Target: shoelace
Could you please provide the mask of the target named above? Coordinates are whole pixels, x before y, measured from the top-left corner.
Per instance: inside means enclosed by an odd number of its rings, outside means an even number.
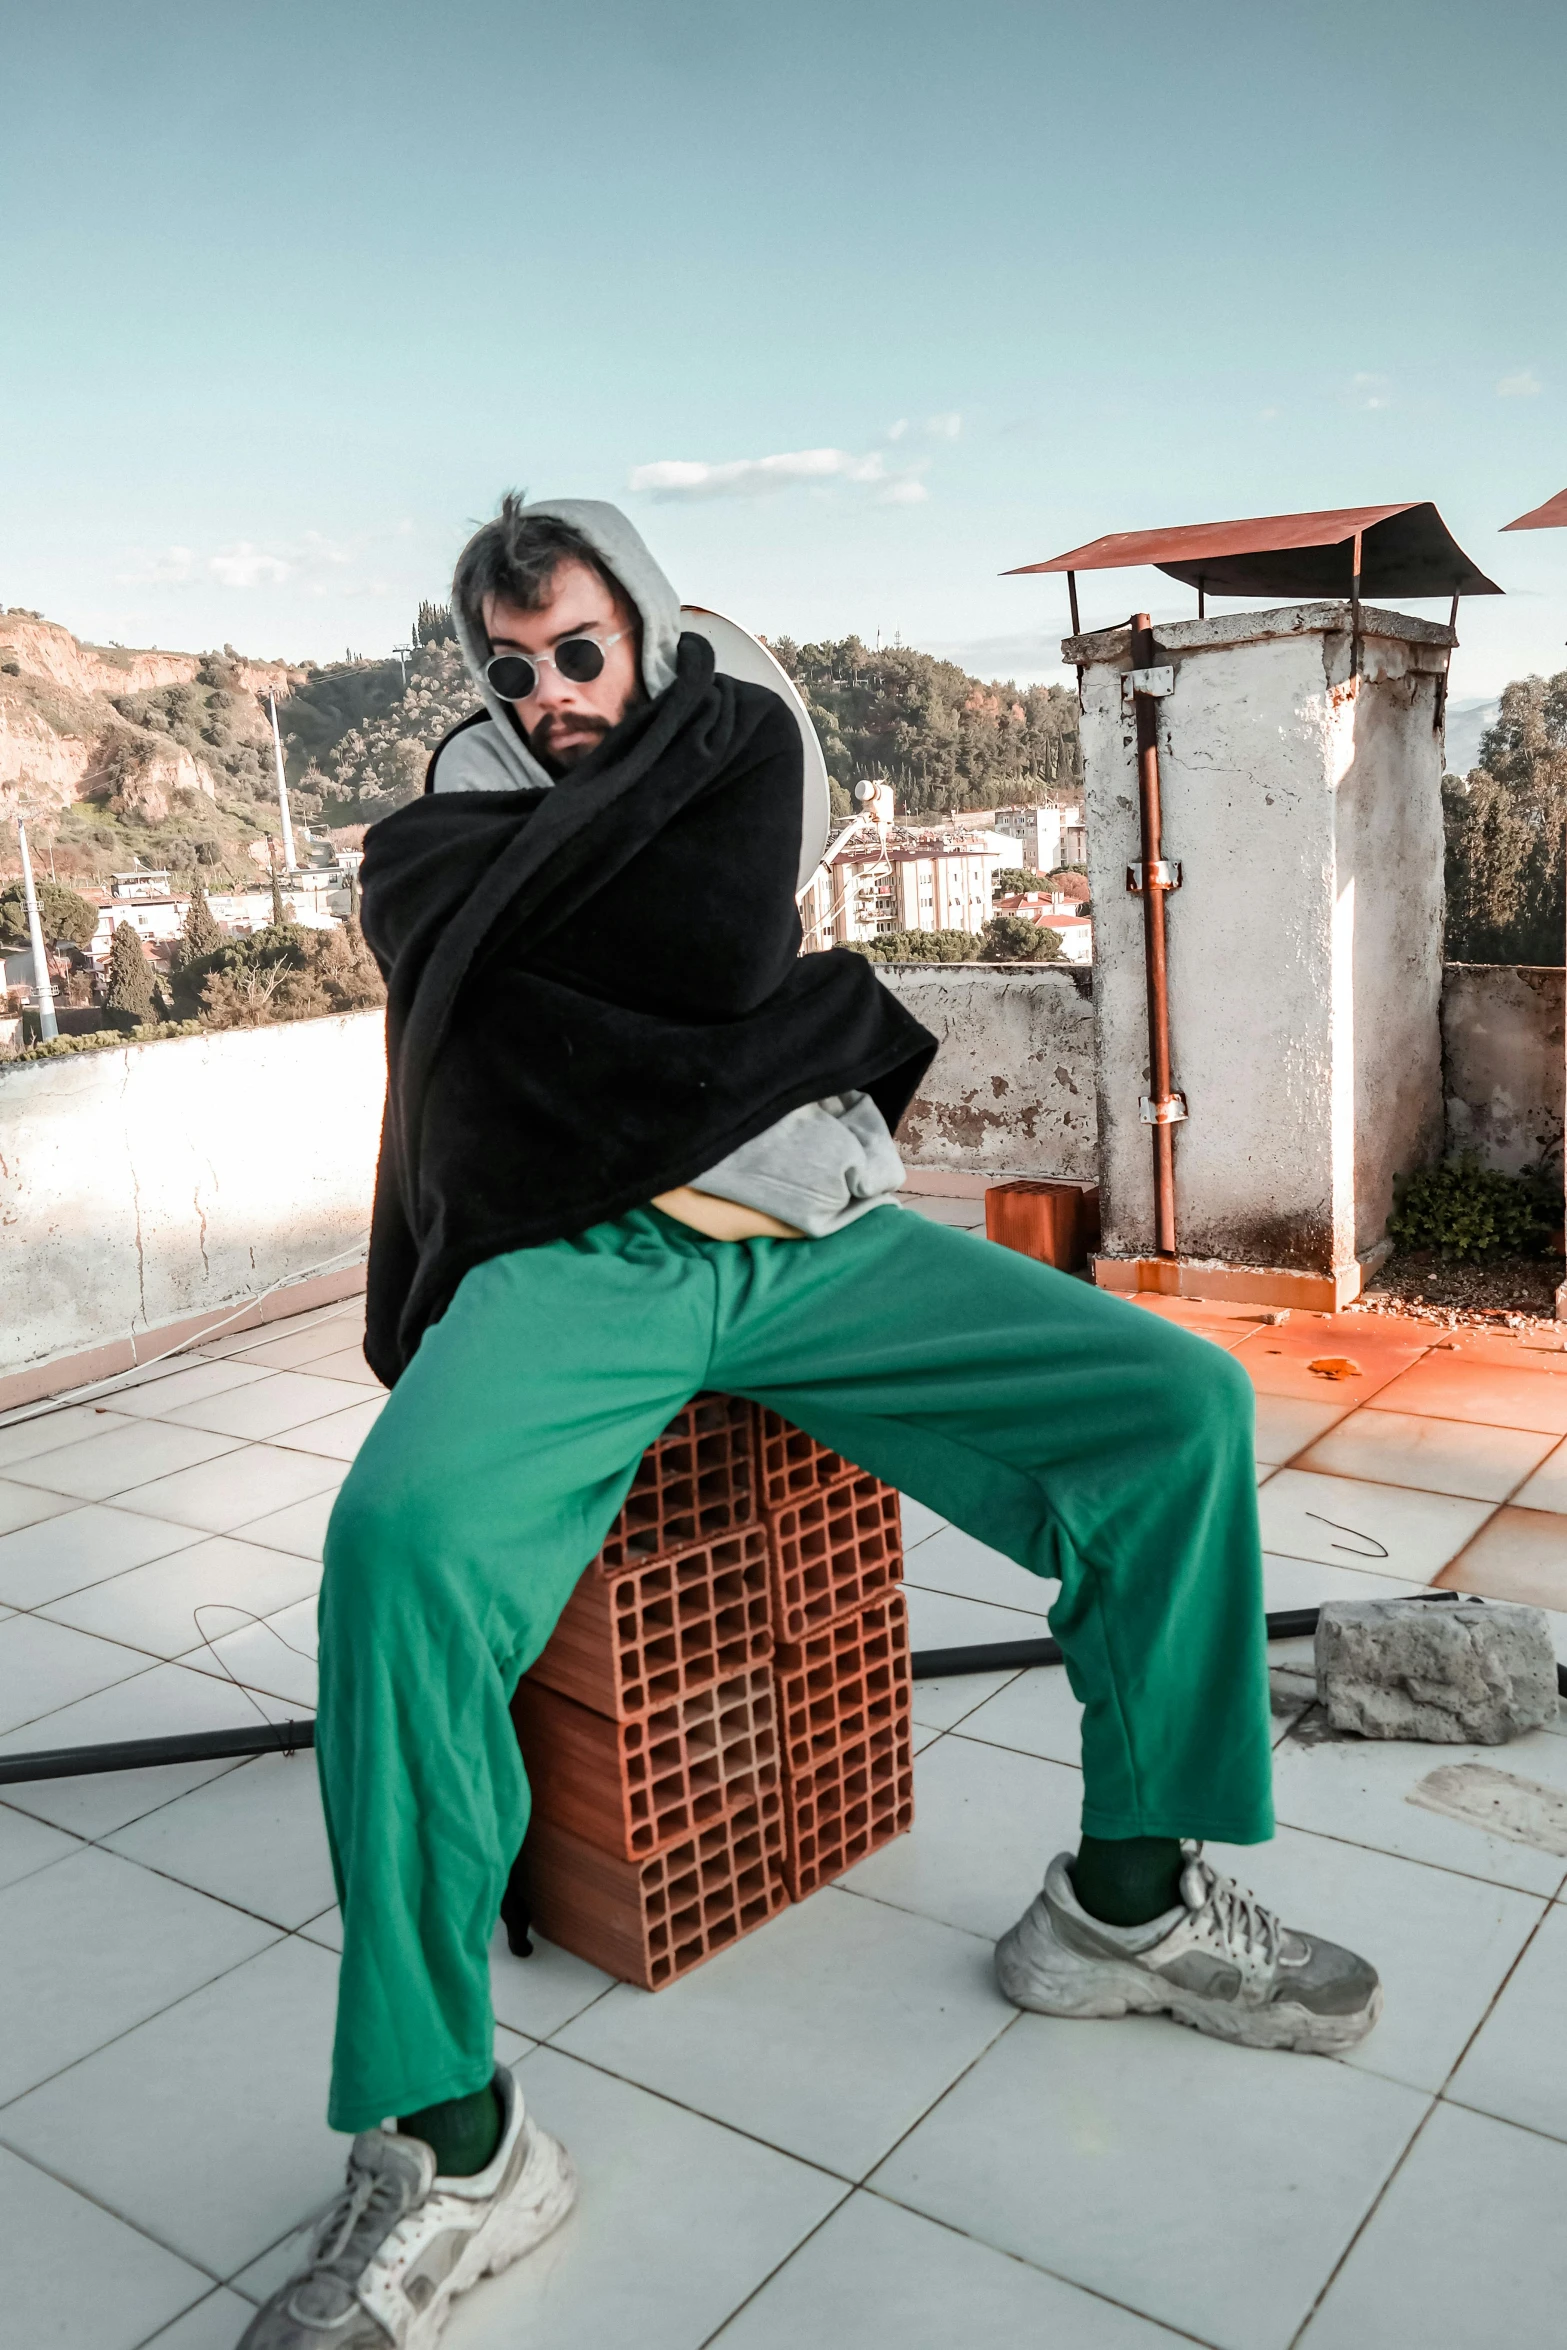
[[[1195,1913],[1210,1907],[1221,1939],[1229,1949],[1243,1947],[1248,1955],[1256,1948],[1270,1965],[1277,1961],[1283,1929],[1278,1916],[1233,1880],[1221,1874],[1201,1857],[1201,1844],[1191,1847],[1182,1875],[1180,1891],[1187,1908]]]
[[[406,2182],[394,2174],[351,2168],[350,2181],[322,2221],[308,2276],[330,2275],[354,2284],[370,2257],[407,2210]]]

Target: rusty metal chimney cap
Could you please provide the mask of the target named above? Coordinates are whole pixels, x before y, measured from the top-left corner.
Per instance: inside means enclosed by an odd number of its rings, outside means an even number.
[[[1526,513],[1503,527],[1504,531],[1558,527],[1567,527],[1567,489],[1537,508]]]
[[[1153,531],[1110,534],[1047,561],[1018,567],[1002,576],[1083,571],[1150,565],[1190,585],[1215,594],[1315,599],[1341,597],[1349,592],[1354,537],[1361,535],[1360,592],[1363,598],[1498,594],[1504,591],[1479,571],[1453,539],[1433,502],[1415,502],[1245,519]]]

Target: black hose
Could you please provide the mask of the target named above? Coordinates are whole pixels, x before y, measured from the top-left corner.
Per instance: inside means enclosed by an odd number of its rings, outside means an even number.
[[[272,1752],[290,1754],[314,1747],[314,1719],[108,1744],[0,1755],[0,1785],[206,1760],[239,1759]],[[914,1652],[911,1662],[913,1680],[945,1679],[983,1672],[1006,1672],[1061,1663],[1063,1650],[1048,1636],[1035,1639]],[[1312,1607],[1272,1612],[1265,1618],[1269,1641],[1308,1637],[1316,1631],[1319,1609]],[[1567,1666],[1557,1665],[1558,1692],[1567,1699]],[[1460,1593],[1430,1593],[1434,1601],[1457,1601]]]
[[[217,1759],[238,1759],[271,1752],[289,1754],[315,1746],[315,1724],[311,1719],[137,1740],[0,1755],[0,1785]]]
[[[947,1678],[982,1672],[1007,1671],[1060,1664],[1063,1651],[1053,1638],[1042,1637],[1028,1640],[915,1652],[912,1658],[912,1676],[916,1681]],[[1319,1611],[1315,1607],[1270,1613],[1266,1619],[1269,1641],[1309,1636],[1315,1633]]]

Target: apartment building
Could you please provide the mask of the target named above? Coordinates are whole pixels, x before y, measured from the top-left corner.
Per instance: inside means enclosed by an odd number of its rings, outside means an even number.
[[[1007,862],[1045,875],[1064,865],[1083,865],[1086,861],[1086,836],[1081,803],[1042,803],[980,811],[966,811],[951,819],[957,828],[983,830],[1007,837],[1015,846]]]
[[[987,831],[967,832],[952,828],[921,830],[893,825],[883,828],[855,818],[834,840],[800,902],[807,950],[852,944],[892,931],[953,929],[978,932],[992,914],[996,874],[1016,855],[1011,840]]]

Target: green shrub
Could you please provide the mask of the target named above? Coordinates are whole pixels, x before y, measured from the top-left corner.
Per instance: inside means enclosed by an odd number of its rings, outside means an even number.
[[[1545,1254],[1564,1223],[1561,1179],[1536,1167],[1513,1176],[1483,1168],[1472,1155],[1415,1173],[1397,1187],[1396,1205],[1388,1225],[1389,1235],[1401,1251],[1434,1253],[1446,1261],[1471,1262]]]
[[[207,1033],[199,1021],[151,1024],[128,1030],[108,1029],[75,1036],[62,1036],[30,1046],[0,1067],[125,1047],[164,1039],[197,1035]]]
[[[980,958],[983,941],[978,934],[955,929],[883,932],[871,940],[852,942],[854,950],[874,961],[885,962],[921,961],[942,963],[975,961]]]

